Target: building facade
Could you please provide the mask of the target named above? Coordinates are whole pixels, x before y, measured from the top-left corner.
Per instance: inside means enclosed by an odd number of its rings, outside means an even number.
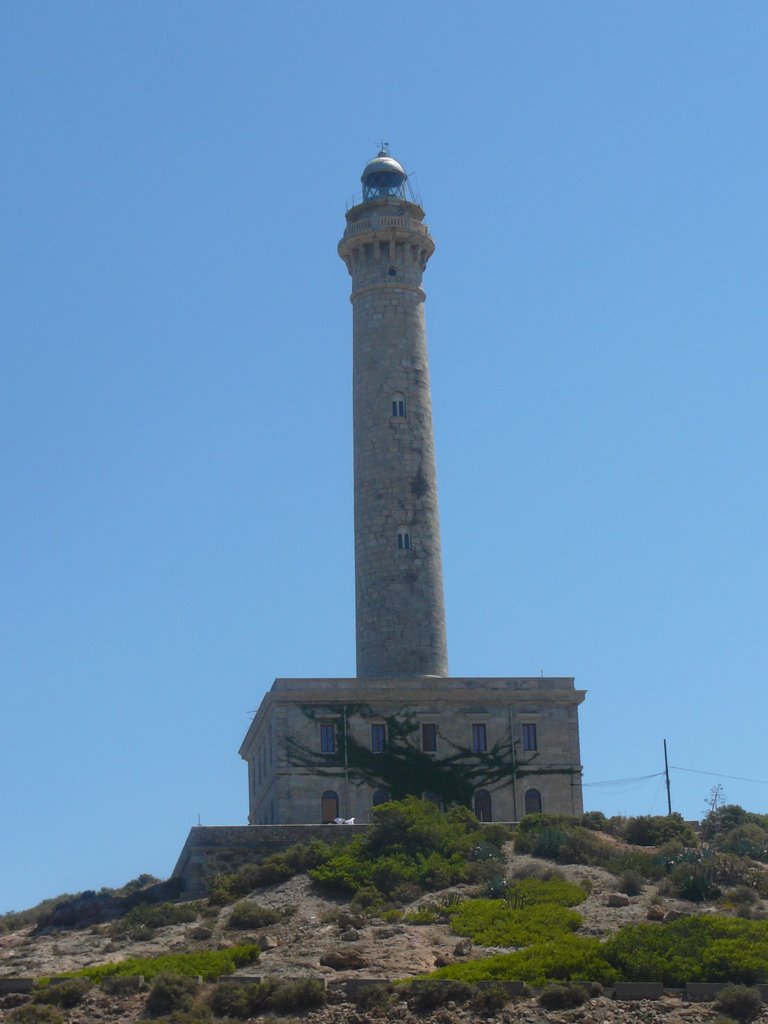
[[[578,706],[585,697],[570,678],[462,678],[449,677],[433,431],[422,277],[435,246],[401,165],[384,150],[362,171],[362,198],[347,211],[345,232],[338,246],[352,283],[355,554],[357,671],[354,679],[277,679],[258,710],[240,750],[249,768],[249,822],[256,825],[324,823],[339,818],[368,821],[373,805],[415,792],[444,805],[455,801],[471,806],[482,820],[513,821],[535,810],[576,815],[582,811]]]

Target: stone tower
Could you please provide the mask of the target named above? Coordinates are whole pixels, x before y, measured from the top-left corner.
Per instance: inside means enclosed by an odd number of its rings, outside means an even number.
[[[421,207],[406,194],[407,174],[384,149],[364,167],[362,201],[348,209],[346,230],[337,248],[352,278],[353,338],[354,490],[357,678],[388,678],[448,675],[447,650],[432,417],[424,310],[425,294],[421,287],[423,272],[434,248]]]

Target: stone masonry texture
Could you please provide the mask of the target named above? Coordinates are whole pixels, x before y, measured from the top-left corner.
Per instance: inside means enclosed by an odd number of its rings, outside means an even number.
[[[361,678],[448,674],[448,667],[432,416],[424,312],[423,271],[434,248],[418,205],[387,196],[354,207],[347,213],[347,228],[338,249],[352,277],[355,538],[357,673]],[[407,540],[398,542],[398,531],[407,531]]]

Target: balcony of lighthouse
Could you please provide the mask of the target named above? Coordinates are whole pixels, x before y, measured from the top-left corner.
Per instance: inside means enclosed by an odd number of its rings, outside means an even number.
[[[347,213],[347,226],[337,248],[351,275],[363,264],[386,262],[390,270],[399,266],[411,265],[423,270],[435,247],[427,226],[423,223],[424,211],[420,206],[398,197],[385,196],[366,201],[351,208]]]

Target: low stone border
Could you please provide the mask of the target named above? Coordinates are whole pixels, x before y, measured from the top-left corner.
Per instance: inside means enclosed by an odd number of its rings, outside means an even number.
[[[36,979],[23,977],[6,977],[0,979],[0,994],[11,993],[24,993],[29,992],[33,989]]]
[[[639,1000],[646,999],[653,1000],[661,998],[664,993],[664,987],[662,982],[621,982],[615,984],[614,999],[619,1000]]]

